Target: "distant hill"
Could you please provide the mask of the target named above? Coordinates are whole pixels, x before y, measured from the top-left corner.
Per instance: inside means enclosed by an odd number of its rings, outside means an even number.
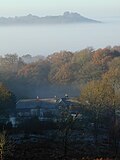
[[[100,23],[100,21],[98,21],[91,19],[85,17],[75,12],[76,13],[70,12],[66,12],[62,15],[54,16],[49,16],[41,17],[30,14],[26,16],[16,17],[18,16],[14,17],[7,17],[9,18],[4,17],[0,17],[0,25],[12,25],[27,24],[57,24],[72,23]]]

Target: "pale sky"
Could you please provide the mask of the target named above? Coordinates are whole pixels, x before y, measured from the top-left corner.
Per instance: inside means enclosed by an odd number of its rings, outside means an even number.
[[[17,16],[29,14],[29,13],[40,16],[51,15],[61,14],[65,11],[71,11],[75,12],[75,11],[85,16],[90,17],[95,17],[120,16],[120,0],[0,0],[0,17],[3,16]]]

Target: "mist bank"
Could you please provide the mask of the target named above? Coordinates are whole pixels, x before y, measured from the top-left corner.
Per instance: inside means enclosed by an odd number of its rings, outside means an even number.
[[[100,20],[105,23],[80,23],[56,25],[32,25],[4,26],[0,26],[0,45],[1,43],[0,51],[0,55],[2,55],[8,53],[16,53],[21,56],[24,54],[38,55],[40,54],[44,56],[46,56],[55,52],[62,50],[69,50],[72,52],[83,49],[87,46],[92,46],[96,49],[101,48],[103,48],[109,45],[113,46],[115,45],[119,45],[119,39],[120,25],[120,21],[118,20],[114,21],[112,18],[109,22],[105,19]]]

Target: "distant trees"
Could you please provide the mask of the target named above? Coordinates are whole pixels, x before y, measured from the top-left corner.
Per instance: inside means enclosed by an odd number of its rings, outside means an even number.
[[[100,81],[92,81],[87,84],[83,89],[81,92],[80,101],[81,99],[82,104],[88,108],[88,110],[91,110],[93,115],[94,121],[93,119],[94,123],[94,136],[96,145],[97,145],[98,129],[98,121],[100,113],[101,112],[104,110],[108,109],[107,108],[112,106],[114,99],[114,91],[112,87],[109,83],[105,83],[105,82],[101,80],[102,81],[98,80]]]
[[[47,59],[50,63],[50,71],[48,75],[48,79],[50,83],[63,84],[69,83],[71,81],[72,77],[71,73],[72,73],[70,69],[71,64],[70,63],[72,59],[73,55],[73,53],[71,52],[66,51],[62,51],[58,53],[55,53],[47,57]]]
[[[7,89],[7,87],[2,84],[0,84],[0,113],[2,114],[6,114],[15,108],[16,100],[15,96],[11,91]]]
[[[52,75],[51,72],[49,76],[50,80],[51,81],[53,81],[51,82],[58,84],[56,83],[63,84],[70,84],[68,83],[72,82],[72,77],[73,79],[72,74],[72,73],[70,69],[70,64],[68,63],[66,63],[60,67],[55,74]]]
[[[120,93],[120,57],[117,57],[116,59],[115,57],[109,65],[109,70],[103,75],[103,79],[107,82],[108,82],[114,87],[115,91],[119,91]]]
[[[4,132],[0,132],[0,160],[2,160],[9,159],[9,160],[13,159],[14,150],[15,146],[15,143],[9,141],[8,135],[7,135],[6,131],[2,131]]]
[[[3,160],[3,157],[4,147],[6,143],[6,139],[5,135],[6,137],[5,132],[1,133],[0,134],[0,159]]]
[[[98,131],[98,127],[100,120],[101,119],[99,119],[102,112],[103,116],[105,113],[108,118],[107,121],[110,123],[106,123],[104,120],[104,125],[106,124],[107,129],[108,127],[109,143],[110,144],[112,144],[113,149],[115,153],[115,156],[117,156],[119,144],[119,140],[120,136],[119,133],[120,129],[118,123],[119,123],[119,119],[120,101],[120,58],[115,56],[115,58],[113,58],[107,62],[107,66],[106,63],[105,61],[106,68],[107,67],[105,73],[103,70],[100,80],[92,80],[85,85],[81,91],[80,99],[82,104],[86,107],[87,107],[87,109],[92,111],[91,113],[95,115],[93,115],[94,121],[94,136],[96,144],[97,144]]]
[[[113,88],[112,87],[109,83],[105,83],[104,81],[97,80],[99,81],[92,81],[87,84],[83,89],[81,92],[81,100],[84,104],[87,103],[85,104],[90,104],[90,107],[94,107],[92,106],[98,107],[98,105],[102,107],[112,106],[111,105],[113,100],[114,92]]]
[[[18,67],[19,59],[17,54],[6,54],[5,56],[0,58],[0,61],[1,71],[12,72],[13,73],[17,71]]]
[[[43,83],[47,83],[48,81],[48,76],[50,68],[50,65],[48,61],[39,61],[41,62],[37,62],[30,64],[25,65],[25,67],[23,67],[23,68],[19,70],[17,75],[19,79],[22,78],[21,81],[25,81],[27,85],[28,84],[36,86],[39,86],[40,84],[42,85]]]
[[[102,49],[94,50],[90,47],[77,52],[63,51],[57,52],[45,58],[39,57],[41,56],[35,57],[30,56],[32,55],[27,55],[20,57],[19,58],[17,54],[9,54],[0,57],[0,81],[5,83],[11,89],[16,93],[18,97],[24,96],[25,90],[29,93],[37,89],[44,86],[59,85],[64,86],[64,88],[68,85],[73,87],[80,86],[80,89],[89,82],[93,80],[98,80],[102,79],[103,76],[108,78],[112,80],[112,74],[114,78],[113,72],[115,75],[116,73],[116,79],[118,76],[118,82],[119,80],[119,70],[120,70],[118,66],[120,62],[120,53],[119,46],[114,46],[116,47],[107,47]],[[12,83],[15,82],[14,84]]]

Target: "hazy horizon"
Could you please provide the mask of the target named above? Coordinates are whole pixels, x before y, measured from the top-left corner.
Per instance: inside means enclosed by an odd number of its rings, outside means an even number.
[[[0,50],[0,56],[9,53],[16,53],[20,55],[28,54],[35,55],[43,55],[45,56],[61,50],[77,51],[85,48],[91,46],[96,49],[105,47],[108,45],[119,45],[119,37],[118,33],[120,32],[120,0],[100,0],[102,1],[96,0],[56,0],[36,0],[32,1],[28,0],[0,0],[0,17],[6,17],[25,16],[29,14],[35,15],[41,17],[49,15],[62,15],[65,11],[76,12],[82,15],[82,16],[104,22],[104,24],[92,24],[80,25],[76,24],[72,25],[57,25],[57,27],[52,25],[50,26],[20,26],[9,26],[3,27],[5,26],[0,26],[0,41],[1,45]]]
[[[19,16],[26,15],[30,13],[34,15],[42,16],[51,15],[56,15],[61,14],[65,11],[77,12],[80,13],[85,16],[92,17],[90,18],[100,17],[107,16],[105,17],[112,16],[120,16],[120,1],[118,0],[110,0],[112,1],[106,0],[107,1],[101,0],[102,1],[94,0],[71,0],[67,1],[63,0],[41,0],[42,1],[36,0],[32,1],[26,0],[10,0],[12,1],[6,0],[1,0],[0,5],[0,17],[4,16],[6,17],[13,16]]]
[[[59,16],[64,14],[65,12],[76,13],[80,14],[81,16],[93,19],[94,16],[94,20],[96,18],[100,19],[103,18],[112,18],[116,17],[114,18],[120,17],[120,15],[104,15],[100,14],[102,15],[97,15],[91,16],[88,14],[84,15],[83,13],[79,11],[75,11],[74,9],[74,11],[70,10],[63,10],[65,11],[58,13],[60,12],[52,14],[47,14],[41,15],[43,14],[36,14],[38,13],[35,14],[31,12],[26,13],[22,14],[17,15],[19,14],[13,15],[3,15],[5,16],[0,15],[0,18],[5,17],[3,18],[7,18],[11,17],[12,18],[25,16],[30,15],[41,17],[52,16]]]

